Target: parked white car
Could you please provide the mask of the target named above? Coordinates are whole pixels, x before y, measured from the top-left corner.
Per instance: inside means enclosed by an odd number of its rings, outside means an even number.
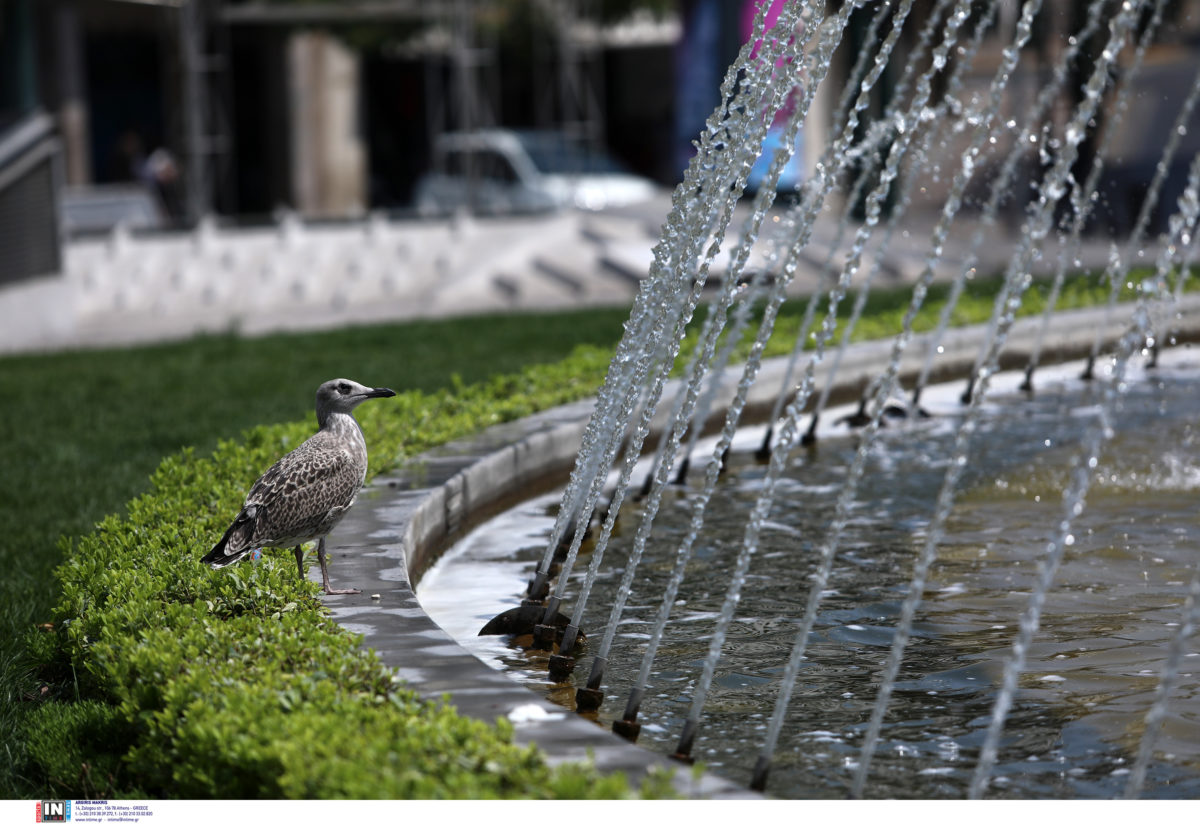
[[[658,189],[653,182],[626,171],[606,153],[586,150],[558,132],[490,129],[466,133],[443,133],[434,142],[433,169],[418,181],[415,198],[417,210],[424,214],[444,214],[465,207],[484,214],[545,211],[565,207],[595,210],[641,202],[652,198]]]

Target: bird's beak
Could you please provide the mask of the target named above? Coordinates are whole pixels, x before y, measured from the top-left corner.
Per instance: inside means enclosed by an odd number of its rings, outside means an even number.
[[[362,394],[365,398],[379,398],[392,397],[396,395],[396,392],[388,388],[374,388]]]

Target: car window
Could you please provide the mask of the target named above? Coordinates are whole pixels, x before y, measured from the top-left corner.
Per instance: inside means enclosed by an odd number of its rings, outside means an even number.
[[[479,171],[480,177],[505,182],[515,182],[518,178],[508,158],[494,151],[483,151],[478,153]]]
[[[591,174],[618,173],[626,171],[615,159],[600,150],[590,149],[581,143],[569,140],[565,135],[547,132],[518,132],[517,137],[539,171],[550,174]]]
[[[445,154],[443,164],[445,174],[456,177],[467,177],[473,175],[478,179],[505,182],[516,182],[518,177],[509,160],[501,154],[493,150],[471,151],[452,150]]]

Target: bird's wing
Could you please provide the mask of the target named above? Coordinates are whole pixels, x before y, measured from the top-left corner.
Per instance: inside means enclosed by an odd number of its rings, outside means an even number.
[[[244,507],[212,550],[202,558],[202,562],[217,568],[223,567],[240,560],[255,548],[253,541],[258,519],[265,511],[262,507],[251,505]]]
[[[269,505],[284,500],[297,502],[309,499],[324,499],[327,495],[331,506],[343,505],[353,498],[361,479],[354,479],[353,460],[349,452],[343,449],[324,449],[311,439],[282,458],[257,480],[247,496],[245,503]]]

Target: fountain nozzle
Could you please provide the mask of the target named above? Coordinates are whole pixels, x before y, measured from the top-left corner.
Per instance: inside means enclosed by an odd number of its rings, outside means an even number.
[[[576,711],[580,713],[593,711],[599,708],[603,701],[605,693],[600,689],[607,663],[605,658],[598,656],[593,661],[592,669],[589,675],[586,687],[578,688],[576,692]]]
[[[1032,376],[1035,368],[1032,363],[1026,366],[1023,382],[1019,386],[1020,391],[1028,393],[1032,393],[1033,391]]]
[[[697,727],[697,723],[694,719],[689,717],[686,721],[675,752],[670,755],[670,757],[683,763],[690,764],[694,763],[694,759],[690,753],[694,744]]]
[[[636,743],[642,725],[636,720],[641,701],[644,695],[644,688],[636,687],[632,689],[622,718],[614,721],[612,725],[613,731],[630,741]]]
[[[913,416],[920,418],[931,418],[931,414],[920,406],[920,399],[923,387],[919,384],[913,391],[912,399],[910,405],[913,411]]]
[[[584,687],[576,689],[576,713],[583,713],[590,712],[598,709],[602,703],[604,698],[604,692],[600,690]]]
[[[753,769],[751,781],[749,785],[750,789],[760,792],[764,792],[765,790],[770,770],[770,760],[765,756],[760,754],[757,759]]]
[[[628,721],[624,719],[618,719],[613,721],[612,730],[616,733],[632,743],[636,743],[640,733],[641,726],[639,722],[635,721]]]
[[[768,425],[763,441],[758,449],[755,453],[755,458],[760,461],[766,461],[770,459],[771,453],[771,443],[773,436],[773,427]]]
[[[1094,378],[1094,372],[1095,356],[1089,356],[1084,371],[1080,376],[1080,380],[1089,381]]]
[[[682,485],[686,484],[688,475],[690,468],[690,456],[686,454],[680,463],[678,471],[673,483],[676,485]]]
[[[806,432],[801,436],[800,443],[805,446],[813,446],[816,442],[816,430],[819,420],[819,414],[815,413]]]
[[[843,423],[852,428],[859,428],[867,425],[872,419],[866,410],[868,400],[868,396],[863,396],[856,412],[842,418],[836,423]],[[810,430],[815,428],[816,422],[816,416],[814,416],[814,420]]]
[[[974,393],[975,381],[975,376],[973,373],[968,379],[967,385],[960,397],[961,404],[965,406],[970,404]]]
[[[549,575],[545,572],[539,571],[527,587],[527,593],[528,599],[540,602],[544,601],[549,595]]]
[[[556,683],[561,683],[567,680],[573,671],[575,666],[575,661],[573,656],[563,654],[559,654],[551,655],[548,663],[549,667],[549,672],[551,680]]]

